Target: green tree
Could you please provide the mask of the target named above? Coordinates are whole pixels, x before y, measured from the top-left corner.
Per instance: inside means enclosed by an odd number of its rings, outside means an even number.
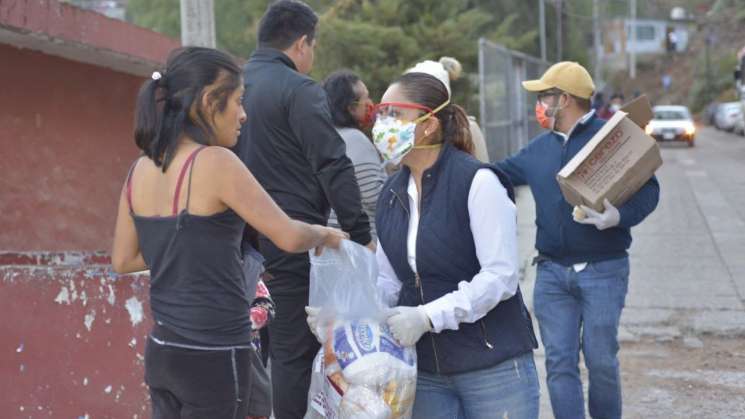
[[[374,98],[379,98],[389,83],[407,68],[424,59],[436,60],[443,56],[453,56],[463,64],[464,76],[453,84],[454,101],[461,104],[472,103],[477,90],[470,75],[478,72],[478,39],[482,37],[535,56],[539,53],[537,0],[309,0],[308,2],[320,16],[316,65],[312,75],[319,80],[338,68],[348,68],[358,73],[368,85]],[[215,0],[215,15],[218,47],[226,50],[241,58],[247,58],[256,45],[258,22],[271,0]],[[127,17],[136,24],[176,37],[180,34],[178,0],[129,0]],[[586,42],[587,23],[574,17],[572,13],[565,16],[564,57],[587,64]],[[554,7],[546,7],[549,60],[554,56],[556,17]],[[590,0],[576,0],[577,8],[590,4]]]
[[[365,81],[374,98],[379,98],[389,83],[406,69],[425,59],[437,60],[442,56],[452,56],[460,60],[466,74],[478,72],[478,38],[483,37],[516,49],[529,49],[536,41],[537,28],[524,26],[524,17],[518,12],[497,16],[489,9],[492,2],[464,1],[392,0],[344,0],[337,2],[323,14],[319,31],[318,63],[313,74],[319,78],[340,67],[347,67],[359,73]],[[476,90],[469,77],[465,76],[453,83],[454,101],[461,104],[469,103]],[[504,0],[500,3],[511,3],[519,11],[521,2]]]
[[[214,4],[217,46],[239,57],[246,58],[255,47],[256,43],[256,25],[263,14],[271,0],[216,0]],[[180,5],[179,0],[129,0],[127,8],[127,17],[131,22],[175,38],[180,38]]]
[[[145,27],[174,38],[180,37],[180,25],[179,0],[129,0],[127,7],[127,19],[137,25]]]

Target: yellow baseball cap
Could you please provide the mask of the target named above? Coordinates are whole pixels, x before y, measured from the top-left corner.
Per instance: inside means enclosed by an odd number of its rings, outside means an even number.
[[[584,67],[577,63],[565,61],[554,64],[546,71],[540,79],[527,81],[522,82],[522,86],[527,90],[533,92],[539,92],[554,88],[557,88],[580,98],[589,99],[595,90],[595,86],[590,75]]]

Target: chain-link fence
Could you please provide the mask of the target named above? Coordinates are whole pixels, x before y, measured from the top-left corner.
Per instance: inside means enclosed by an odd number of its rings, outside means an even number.
[[[535,95],[524,90],[521,85],[522,81],[539,78],[548,67],[548,63],[536,58],[504,47],[483,39],[479,39],[480,124],[484,133],[491,161],[499,161],[513,154],[527,144],[530,139],[540,133],[541,129],[537,123],[534,115]]]

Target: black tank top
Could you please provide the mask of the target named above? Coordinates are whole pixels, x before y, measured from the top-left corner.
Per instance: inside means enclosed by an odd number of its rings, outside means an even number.
[[[189,156],[182,168],[178,178],[171,216],[138,217],[132,210],[131,191],[131,178],[137,162],[132,166],[127,181],[127,195],[130,211],[137,231],[140,249],[146,263],[150,270],[150,302],[152,315],[156,325],[165,328],[188,341],[211,346],[245,345],[250,343],[250,306],[242,269],[241,243],[245,222],[231,209],[208,216],[193,215],[188,213],[193,162],[197,155],[204,147],[200,147]],[[187,168],[189,172],[186,207],[178,213],[179,194]]]

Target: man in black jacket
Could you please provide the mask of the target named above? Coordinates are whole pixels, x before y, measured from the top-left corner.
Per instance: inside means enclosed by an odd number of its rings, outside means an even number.
[[[258,33],[259,46],[245,66],[245,94],[243,103],[248,119],[242,128],[236,152],[280,207],[292,218],[315,224],[326,224],[331,207],[335,210],[341,227],[355,242],[372,247],[369,221],[361,206],[359,189],[351,162],[346,156],[344,143],[333,126],[324,90],[308,76],[313,64],[317,16],[309,6],[299,1],[281,0],[270,6],[261,21]],[[260,250],[266,260],[266,269],[272,278],[267,283],[276,305],[275,319],[269,327],[272,374],[274,394],[274,414],[277,419],[302,418],[305,413],[312,361],[320,346],[306,325],[304,308],[308,303],[309,277],[309,259],[307,254],[289,254],[281,251],[265,238],[260,239]]]

